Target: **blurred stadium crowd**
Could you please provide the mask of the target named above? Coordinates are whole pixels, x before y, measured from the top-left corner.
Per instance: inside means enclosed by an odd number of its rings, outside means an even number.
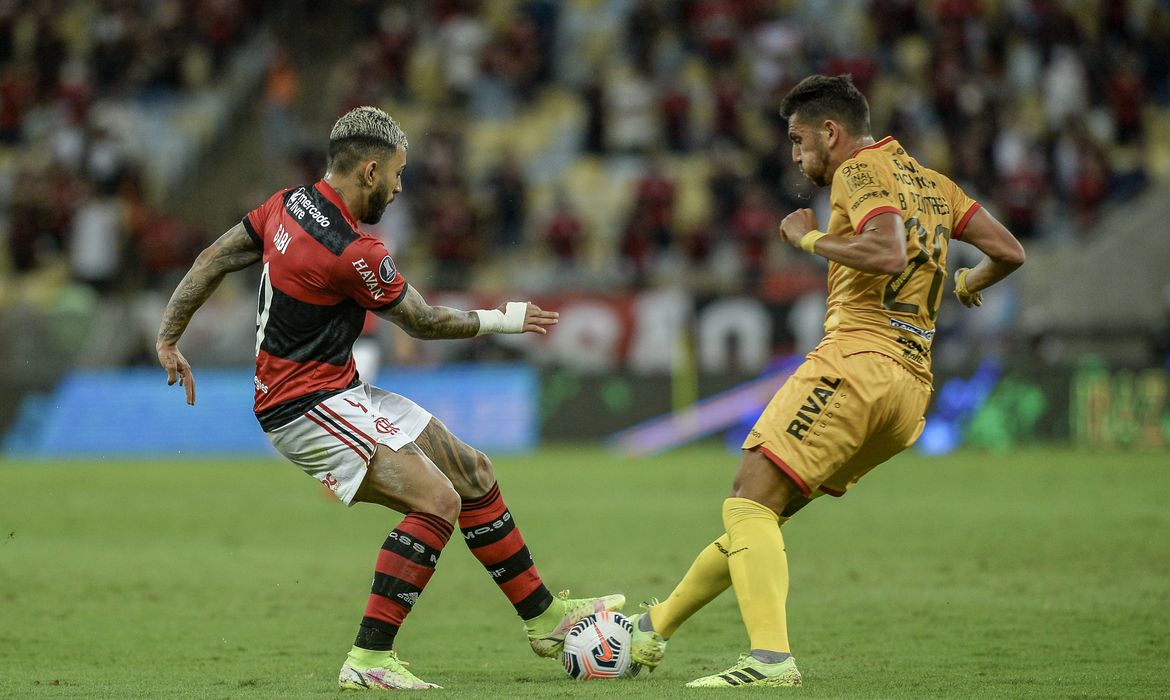
[[[952,174],[1024,240],[1074,240],[1090,233],[1103,208],[1132,197],[1168,167],[1149,158],[1151,140],[1164,139],[1170,114],[1170,3],[1159,0],[894,0],[799,2],[792,0],[436,0],[421,2],[282,3],[264,0],[42,0],[0,3],[0,268],[12,281],[55,265],[100,292],[172,285],[198,250],[233,221],[180,218],[167,205],[174,192],[149,181],[153,145],[126,115],[163,109],[171,95],[215,91],[240,48],[261,35],[268,38],[266,71],[239,114],[260,113],[267,164],[238,163],[256,170],[256,193],[320,177],[325,136],[332,118],[352,105],[379,104],[404,123],[412,145],[404,195],[378,229],[397,253],[427,267],[432,288],[461,289],[493,284],[557,290],[582,285],[635,289],[681,278],[700,288],[787,297],[823,283],[818,263],[775,244],[773,231],[787,211],[823,202],[793,168],[777,101],[809,72],[850,73],[872,102],[874,135],[894,134],[926,163]],[[300,18],[325,23],[346,52],[325,83],[304,80],[316,59],[315,47],[288,41],[274,27],[291,4]]]
[[[259,0],[211,0],[147,2],[119,1],[90,3],[47,0],[35,2],[9,2],[0,7],[0,184],[0,236],[5,240],[2,268],[19,276],[56,261],[67,261],[72,278],[107,293],[129,276],[131,285],[147,283],[154,276],[188,263],[203,241],[203,233],[148,199],[142,160],[153,144],[138,128],[135,112],[165,109],[168,95],[199,91],[219,80],[232,53],[264,14]]]

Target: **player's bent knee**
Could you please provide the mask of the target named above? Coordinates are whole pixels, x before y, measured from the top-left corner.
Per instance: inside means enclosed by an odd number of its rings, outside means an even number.
[[[758,450],[745,450],[740,467],[737,471],[733,480],[730,496],[751,500],[766,506],[779,515],[787,517],[784,512],[794,500],[804,498],[800,486],[786,473],[777,467],[771,460]]]
[[[476,455],[475,466],[472,472],[472,477],[473,485],[482,492],[486,492],[496,480],[493,464],[490,459],[484,453],[476,451]]]
[[[487,493],[496,480],[493,467],[489,458],[481,452],[475,450],[471,450],[462,454],[460,459],[452,463],[453,468],[449,468],[445,470],[457,491],[466,499],[476,499]]]
[[[443,488],[435,489],[425,509],[429,512],[442,518],[453,524],[457,523],[462,504],[462,498],[451,485],[447,484]]]

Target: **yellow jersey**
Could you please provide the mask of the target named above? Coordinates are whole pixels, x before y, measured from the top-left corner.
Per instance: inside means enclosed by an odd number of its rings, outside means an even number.
[[[924,382],[932,382],[930,352],[946,274],[946,256],[949,240],[961,238],[964,228],[980,206],[950,179],[934,170],[922,166],[891,137],[858,150],[835,171],[831,187],[831,212],[826,232],[832,235],[855,236],[872,217],[888,212],[900,214],[904,222],[907,254],[906,268],[896,275],[868,273],[830,261],[828,273],[828,308],[825,322],[826,342],[839,343],[843,353],[878,352],[899,360]]]

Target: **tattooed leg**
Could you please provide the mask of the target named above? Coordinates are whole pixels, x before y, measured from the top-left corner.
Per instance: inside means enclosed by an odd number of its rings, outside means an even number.
[[[433,419],[415,442],[447,476],[462,499],[458,525],[471,552],[482,563],[522,619],[533,620],[550,608],[553,598],[541,579],[521,533],[500,492],[490,460],[482,453],[459,440],[437,419]]]
[[[492,464],[488,457],[481,452],[469,446],[449,431],[443,423],[436,418],[432,418],[428,425],[415,441],[416,445],[429,457],[449,479],[457,492],[464,500],[474,499],[482,496],[490,490],[496,481]]]

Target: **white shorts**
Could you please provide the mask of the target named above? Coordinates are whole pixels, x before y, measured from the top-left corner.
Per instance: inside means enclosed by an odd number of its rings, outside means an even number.
[[[415,440],[432,419],[431,414],[405,397],[364,383],[327,399],[289,423],[266,433],[270,441],[279,452],[315,479],[328,486],[342,503],[349,505],[362,482],[378,444],[385,445],[395,451]]]

